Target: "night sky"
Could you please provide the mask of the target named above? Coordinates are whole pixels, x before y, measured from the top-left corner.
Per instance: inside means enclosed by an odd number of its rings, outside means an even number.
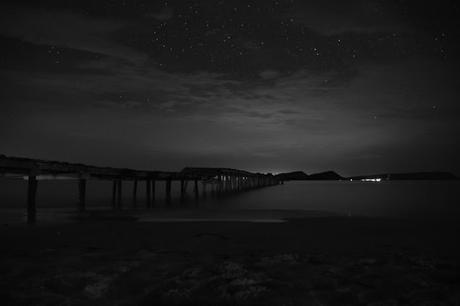
[[[456,1],[342,0],[302,1],[298,0],[210,1],[83,1],[13,1],[0,3],[0,108],[0,154],[141,169],[178,170],[186,166],[230,167],[254,171],[273,172],[303,170],[309,173],[326,170],[335,170],[344,175],[386,172],[434,170],[451,171],[460,174],[459,34],[460,30],[460,7]]]

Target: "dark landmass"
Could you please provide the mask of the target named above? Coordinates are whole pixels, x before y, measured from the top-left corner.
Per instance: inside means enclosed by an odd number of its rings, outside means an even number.
[[[316,173],[309,175],[302,171],[294,171],[296,172],[283,173],[276,175],[277,178],[285,181],[294,180],[340,180],[345,179],[334,171],[329,171],[318,173]]]
[[[285,181],[294,180],[357,180],[374,179],[379,178],[382,180],[457,180],[460,178],[449,172],[434,171],[432,172],[423,172],[401,173],[385,173],[368,175],[364,175],[347,177],[343,177],[337,173],[333,171],[327,171],[313,174],[309,175],[302,171],[293,171],[295,172],[282,173],[275,176],[280,179]]]
[[[333,171],[327,171],[325,172],[324,172],[312,174],[308,176],[308,180],[343,180],[344,178],[335,172]]]
[[[415,172],[413,173],[389,173],[369,175],[361,176],[357,176],[349,177],[348,179],[358,180],[367,179],[381,178],[383,180],[455,180],[460,179],[453,174],[449,172]]]
[[[0,233],[0,298],[4,305],[220,305],[460,305],[460,245],[455,242],[460,229],[458,222],[415,221],[349,217],[320,217],[316,218],[294,219],[284,223],[220,222],[140,222],[125,220],[102,220],[43,226],[2,226]]]
[[[295,180],[307,180],[309,176],[304,172],[302,171],[293,171],[295,172],[283,173],[274,176],[284,181]]]

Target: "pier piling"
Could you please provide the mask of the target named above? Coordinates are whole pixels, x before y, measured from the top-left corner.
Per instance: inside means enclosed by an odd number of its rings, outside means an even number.
[[[195,179],[194,182],[194,190],[195,200],[198,201],[199,197],[199,191],[198,184],[198,180]]]
[[[132,206],[134,209],[137,208],[137,188],[138,180],[136,179],[134,179],[133,184],[132,202]]]
[[[146,182],[146,207],[147,209],[150,208],[151,204],[151,183],[149,179],[147,179]]]
[[[78,181],[78,210],[82,211],[86,210],[86,188],[89,180],[97,180],[112,181],[112,195],[111,203],[113,209],[122,209],[122,187],[123,181],[132,181],[132,207],[137,208],[138,201],[137,190],[139,182],[146,181],[146,208],[154,207],[156,181],[165,181],[165,199],[167,208],[172,205],[172,182],[180,182],[180,198],[182,203],[188,199],[186,192],[188,184],[193,184],[192,191],[195,202],[208,196],[221,196],[267,186],[282,184],[283,182],[271,174],[252,173],[247,171],[227,168],[185,168],[180,172],[160,171],[140,170],[93,166],[81,164],[4,156],[0,154],[0,175],[7,177],[23,177],[28,180],[27,201],[27,223],[34,223],[36,219],[36,198],[38,179],[72,179]],[[203,185],[199,191],[199,181]]]
[[[29,175],[28,180],[28,190],[27,219],[27,223],[30,224],[34,224],[36,221],[36,200],[37,184],[37,180],[35,175]]]
[[[180,200],[182,204],[185,200],[186,188],[186,183],[184,179],[181,179],[180,184]]]
[[[166,180],[165,189],[165,200],[167,205],[169,206],[171,203],[171,180],[170,178]]]
[[[206,198],[207,194],[206,193],[206,184],[207,186],[206,182],[202,181],[202,197],[205,198]]]
[[[117,209],[121,209],[122,207],[122,179],[118,179],[117,182],[118,187],[117,192]]]
[[[116,207],[116,202],[117,186],[117,182],[116,180],[112,180],[112,208],[115,209]]]
[[[79,181],[78,185],[79,187],[79,211],[85,211],[86,201],[86,179],[80,178]]]
[[[153,179],[151,181],[151,192],[152,190],[151,194],[150,205],[149,207],[151,208],[155,206],[156,190],[156,181],[157,180]]]

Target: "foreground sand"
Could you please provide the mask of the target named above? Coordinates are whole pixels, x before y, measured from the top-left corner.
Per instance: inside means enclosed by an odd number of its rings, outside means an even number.
[[[460,226],[454,222],[416,221],[341,217],[301,216],[284,223],[221,222],[136,222],[134,218],[98,217],[86,217],[75,223],[30,226],[18,225],[2,225],[0,233],[0,299],[3,305],[239,305],[460,305],[460,253],[457,240]]]

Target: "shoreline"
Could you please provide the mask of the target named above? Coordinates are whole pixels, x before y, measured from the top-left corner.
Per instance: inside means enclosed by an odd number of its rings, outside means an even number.
[[[336,213],[306,210],[278,209],[206,209],[196,208],[186,209],[176,208],[166,209],[162,208],[158,209],[137,209],[114,210],[106,208],[101,208],[79,212],[69,208],[43,208],[37,214],[37,221],[36,226],[45,225],[94,221],[122,221],[145,222],[257,222],[286,222],[290,219],[305,218],[332,217],[343,216],[343,215]],[[6,210],[0,210],[0,214],[3,214],[4,220],[0,219],[0,225],[16,225],[26,222],[26,211],[22,209],[8,209]]]
[[[318,218],[327,219],[362,219],[393,222],[421,223],[428,222],[429,224],[456,223],[459,218],[455,215],[426,215],[382,216],[352,215],[327,211],[292,209],[235,209],[229,208],[221,209],[199,208],[177,208],[131,209],[117,210],[101,207],[83,212],[79,212],[71,208],[42,208],[37,214],[37,223],[32,226],[55,226],[67,224],[79,224],[87,222],[96,222],[107,221],[157,223],[179,223],[183,222],[192,223],[206,222],[211,223],[227,222],[278,223],[285,223],[305,219],[305,220]],[[0,209],[0,226],[28,226],[26,222],[26,213],[25,209]]]
[[[0,283],[3,292],[1,299],[12,305],[68,304],[73,305],[198,305],[270,305],[287,304],[360,305],[378,303],[387,305],[418,304],[422,301],[456,304],[460,301],[460,249],[455,240],[460,227],[457,223],[429,223],[422,220],[410,222],[402,220],[353,217],[323,216],[306,218],[290,218],[284,223],[218,222],[136,222],[111,219],[87,219],[80,222],[27,226],[2,226],[0,233],[0,269],[4,276]]]

